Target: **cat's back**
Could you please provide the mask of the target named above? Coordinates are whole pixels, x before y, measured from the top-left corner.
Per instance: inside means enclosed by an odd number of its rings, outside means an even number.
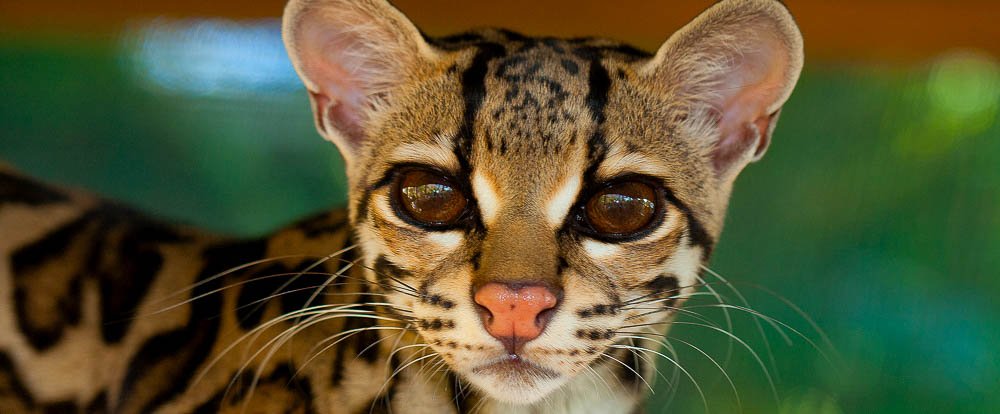
[[[171,287],[157,282],[163,272],[182,272],[175,258],[189,256],[212,238],[181,228],[161,224],[138,213],[82,191],[59,188],[28,177],[0,163],[0,384],[15,392],[0,396],[0,412],[24,412],[44,401],[66,401],[67,407],[88,404],[104,405],[100,391],[123,376],[128,368],[115,350],[130,350],[140,345],[142,332],[177,323],[174,317],[135,319],[143,300],[160,291],[183,288],[190,278],[179,277]]]
[[[96,198],[83,193],[56,188],[24,175],[7,165],[0,163],[0,231],[0,260],[7,260],[10,251],[26,244],[77,217],[85,211],[93,208],[99,204]],[[0,274],[4,274],[8,266],[0,266]]]

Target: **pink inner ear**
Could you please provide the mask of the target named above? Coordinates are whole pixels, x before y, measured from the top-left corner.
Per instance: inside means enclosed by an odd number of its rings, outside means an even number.
[[[335,129],[347,140],[346,144],[350,145],[353,148],[357,148],[363,140],[364,136],[363,120],[358,110],[346,102],[339,102],[333,101],[327,94],[309,92],[315,104],[314,116],[317,127],[322,130]]]
[[[297,26],[296,49],[300,64],[300,69],[314,103],[316,123],[325,137],[332,140],[346,152],[354,152],[363,141],[372,95],[377,93],[376,86],[398,68],[388,67],[376,46],[388,48],[394,47],[384,33],[386,28],[369,24],[375,17],[354,13],[315,12],[304,16]]]
[[[716,92],[718,96],[715,107],[720,115],[718,125],[720,136],[713,153],[713,161],[717,172],[721,173],[728,170],[751,152],[749,160],[756,159],[766,151],[770,138],[770,125],[777,111],[776,105],[784,86],[783,72],[787,66],[787,57],[778,52],[780,46],[764,42],[764,47],[744,53],[730,70],[723,76]]]
[[[308,40],[314,52],[304,54],[303,63],[310,75],[310,79],[319,90],[312,93],[317,102],[317,110],[325,114],[328,124],[319,124],[328,128],[333,127],[353,141],[362,139],[355,132],[362,130],[367,102],[366,90],[370,87],[371,79],[364,79],[364,74],[371,72],[370,64],[367,60],[366,51],[359,48],[359,41],[353,32],[312,32],[316,37]]]

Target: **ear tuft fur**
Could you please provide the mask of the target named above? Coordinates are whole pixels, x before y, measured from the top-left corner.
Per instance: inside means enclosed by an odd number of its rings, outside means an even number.
[[[337,145],[349,163],[366,140],[366,130],[376,108],[421,67],[436,58],[435,52],[425,41],[417,28],[399,11],[384,0],[291,0],[286,7],[283,20],[283,38],[292,63],[309,91],[317,127],[321,135]]]
[[[777,0],[723,0],[707,10],[665,42],[651,60],[640,71],[667,88],[673,97],[684,103],[692,114],[706,114],[716,126],[710,150],[713,164],[719,176],[730,180],[747,164],[760,158],[766,150],[781,108],[792,92],[803,66],[803,42],[800,32],[787,8]]]

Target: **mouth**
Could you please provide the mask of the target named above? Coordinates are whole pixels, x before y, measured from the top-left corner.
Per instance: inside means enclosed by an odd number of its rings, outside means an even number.
[[[473,369],[473,373],[500,376],[503,380],[533,382],[534,380],[549,379],[553,379],[559,377],[558,373],[550,369],[538,365],[516,354],[509,354]]]

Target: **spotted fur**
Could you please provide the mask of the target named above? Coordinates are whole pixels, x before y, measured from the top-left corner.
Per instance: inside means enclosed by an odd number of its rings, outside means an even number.
[[[765,151],[781,107],[794,86],[803,62],[801,36],[783,4],[767,0],[725,0],[714,6],[651,53],[605,39],[530,37],[506,30],[484,30],[441,38],[424,37],[400,12],[381,0],[292,0],[285,12],[284,35],[290,55],[309,92],[319,134],[337,145],[346,160],[350,188],[348,208],[311,217],[259,239],[234,240],[160,222],[86,194],[49,187],[4,169],[0,182],[0,412],[173,413],[241,412],[350,413],[377,412],[564,412],[627,413],[639,410],[652,377],[655,344],[638,344],[645,333],[662,334],[685,299],[698,288],[701,265],[708,260],[720,234],[730,190],[738,172]],[[471,294],[478,286],[496,281],[557,286],[563,295],[543,335],[525,344],[519,358],[538,368],[528,371],[489,368],[509,355],[484,329]],[[619,242],[602,241],[573,230],[573,209],[601,182],[634,174],[655,181],[666,193],[667,207],[650,232]],[[401,219],[390,200],[390,184],[401,165],[425,165],[453,176],[470,197],[475,217],[466,225],[442,232]]]

